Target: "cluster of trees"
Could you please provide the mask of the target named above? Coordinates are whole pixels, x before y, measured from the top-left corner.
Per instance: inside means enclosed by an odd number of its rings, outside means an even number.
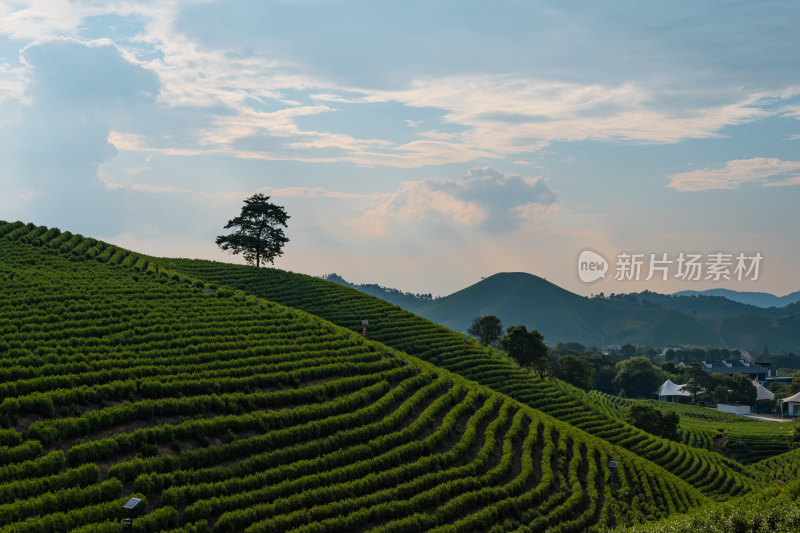
[[[682,346],[661,350],[650,346],[625,344],[618,347],[610,347],[605,350],[609,355],[622,358],[628,358],[638,356],[644,356],[655,362],[661,362],[670,361],[687,363],[692,361],[713,360],[734,359],[738,360],[741,356],[741,351],[737,349],[720,348],[695,346]]]
[[[664,361],[684,362],[686,363],[696,361],[710,360],[714,361],[723,360],[738,360],[741,356],[741,351],[737,349],[717,348],[710,348],[694,346],[683,346],[678,349],[667,349],[662,356]]]
[[[505,334],[501,338],[502,328],[500,319],[493,314],[475,318],[467,331],[471,335],[477,338],[483,346],[498,346],[504,350],[522,366],[535,370],[540,376],[544,376],[548,368],[548,349],[541,334],[536,330],[528,331],[525,325],[520,325],[508,327]]]
[[[649,405],[642,403],[634,403],[629,407],[625,421],[651,434],[678,441],[680,440],[678,432],[679,416],[673,411],[668,411],[664,412]]]
[[[800,369],[800,355],[783,350],[777,354],[771,354],[768,348],[766,345],[756,358],[756,363],[769,363],[773,369],[789,369],[791,370]]]
[[[558,345],[551,353],[551,359],[556,359],[553,374],[562,379],[585,389],[593,389],[623,397],[654,398],[653,393],[668,378],[679,384],[685,384],[685,388],[691,393],[693,402],[706,401],[752,405],[756,399],[756,391],[750,377],[740,374],[728,375],[708,373],[697,364],[680,367],[671,362],[656,364],[648,357],[638,356],[620,360],[608,355],[600,354],[575,343]],[[797,384],[800,391],[800,377]]]
[[[757,393],[751,378],[746,375],[740,374],[727,375],[723,374],[706,372],[697,364],[691,364],[685,367],[678,367],[670,363],[666,363],[662,366],[671,373],[670,377],[678,383],[682,383],[687,391],[691,393],[693,402],[706,401],[713,401],[717,403],[730,403],[746,405],[751,405],[756,401]]]
[[[548,351],[545,366],[551,375],[585,390],[592,389],[611,394],[627,397],[635,397],[652,398],[652,393],[663,383],[667,376],[663,369],[656,365],[646,356],[635,356],[625,359],[619,359],[610,354],[603,354],[592,348],[588,348],[581,344],[574,343],[560,343],[553,349]]]
[[[467,333],[478,339],[482,345],[498,347],[504,350],[522,366],[534,369],[541,377],[547,373],[586,390],[593,388],[607,393],[646,397],[651,393],[663,382],[665,374],[646,357],[619,360],[607,354],[601,354],[595,349],[587,349],[584,345],[577,343],[559,343],[554,350],[548,349],[541,334],[536,330],[528,331],[524,325],[512,326],[506,329],[504,335],[500,319],[493,315],[485,315],[474,319]]]
[[[733,403],[751,405],[756,401],[756,391],[749,376],[712,374],[704,371],[697,363],[680,368],[672,362],[656,364],[646,355],[634,355],[642,349],[627,345],[622,347],[621,353],[629,353],[630,357],[619,359],[612,354],[604,354],[578,343],[559,343],[554,349],[548,349],[538,331],[529,331],[523,326],[510,326],[503,335],[500,319],[492,314],[475,318],[467,332],[484,345],[500,347],[523,366],[533,369],[541,376],[547,373],[586,390],[593,389],[619,396],[637,398],[653,398],[653,394],[667,378],[683,384],[692,394],[693,402],[708,400],[718,403]]]

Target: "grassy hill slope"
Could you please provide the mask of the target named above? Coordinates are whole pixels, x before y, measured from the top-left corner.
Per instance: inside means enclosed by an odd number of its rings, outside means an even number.
[[[698,406],[652,400],[640,400],[624,399],[591,390],[590,395],[607,408],[608,415],[623,419],[629,406],[635,403],[644,403],[663,411],[674,411],[681,417],[679,432],[683,443],[689,445],[717,451],[743,464],[753,464],[788,452],[791,448],[790,436],[793,430],[799,424],[788,421],[780,422],[765,421],[721,412]]]
[[[343,286],[308,276],[272,269],[257,269],[250,267],[194,260],[161,260],[166,267],[203,279],[301,309],[357,332],[362,331],[361,320],[369,320],[368,337],[447,369],[505,394],[607,441],[630,450],[677,475],[709,496],[723,499],[750,490],[761,481],[762,475],[716,453],[655,437],[607,414],[605,408],[583,391],[553,379],[541,379],[514,364],[507,358],[493,353],[470,341],[464,345],[462,335],[378,299]]]
[[[800,494],[800,482],[796,481],[785,487],[774,487],[725,502],[712,505],[685,515],[676,515],[657,523],[619,528],[614,531],[621,533],[649,533],[653,531],[676,533],[714,533],[725,532],[748,533],[775,532],[795,532],[800,530],[800,504],[797,499]]]
[[[0,531],[118,531],[124,502],[132,493],[146,500],[146,513],[135,521],[135,531],[263,531],[267,530],[504,531],[525,528],[578,531],[664,517],[708,502],[699,491],[666,470],[513,399],[324,320],[237,290],[207,287],[210,282],[163,267],[148,258],[94,240],[30,225],[0,224],[0,424]],[[725,477],[714,476],[718,485],[740,486],[742,482],[723,467]],[[420,346],[437,341],[410,330],[405,334]],[[621,462],[613,477],[608,467],[610,459]]]

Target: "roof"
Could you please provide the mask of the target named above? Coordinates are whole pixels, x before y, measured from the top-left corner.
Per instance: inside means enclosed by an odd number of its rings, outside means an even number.
[[[790,402],[800,403],[800,392],[799,392],[795,394],[782,400],[784,404],[785,403]]]
[[[775,394],[767,389],[756,380],[753,380],[753,383],[756,388],[757,392],[757,396],[756,401],[766,400],[774,400]]]
[[[654,394],[658,395],[659,397],[666,396],[684,396],[689,397],[692,395],[690,393],[684,390],[683,385],[678,385],[674,383],[668,378],[659,388]]]
[[[758,365],[739,360],[723,361],[701,361],[701,367],[708,372],[713,372],[725,374],[767,374],[769,369],[763,366]]]

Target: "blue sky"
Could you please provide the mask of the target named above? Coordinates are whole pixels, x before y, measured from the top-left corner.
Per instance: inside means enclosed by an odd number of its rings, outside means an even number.
[[[718,287],[785,293],[800,289],[795,274],[800,268],[797,208],[800,186],[800,3],[786,2],[388,2],[258,1],[97,2],[93,1],[0,2],[0,219],[31,221],[98,237],[142,252],[241,261],[216,249],[212,242],[248,195],[262,191],[289,211],[289,244],[275,266],[314,275],[337,272],[347,279],[445,295],[499,271],[529,271],[582,294],[650,289],[664,291]],[[614,280],[614,259],[620,253],[761,253],[764,259],[757,281]],[[588,286],[578,279],[576,259],[585,248],[601,253],[611,264],[609,276]]]

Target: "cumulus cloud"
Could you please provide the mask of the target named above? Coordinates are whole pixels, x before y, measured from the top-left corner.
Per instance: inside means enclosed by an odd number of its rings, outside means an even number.
[[[5,123],[0,131],[0,153],[4,170],[2,178],[5,185],[13,188],[23,184],[32,191],[28,205],[40,220],[58,212],[62,213],[60,219],[51,223],[81,227],[92,217],[102,218],[116,211],[110,204],[119,200],[106,194],[107,190],[97,177],[98,166],[115,154],[117,150],[108,141],[110,117],[122,112],[135,112],[137,106],[153,103],[158,90],[158,81],[154,74],[127,61],[116,47],[106,40],[83,43],[72,39],[55,39],[33,43],[23,50],[22,57],[27,66],[28,83],[24,97],[25,104],[19,105],[14,119]]]
[[[671,175],[668,186],[681,191],[698,191],[720,189],[738,189],[743,183],[758,183],[766,187],[795,185],[800,184],[800,176],[792,176],[795,172],[800,172],[800,161],[786,161],[775,158],[753,158],[728,161],[724,168],[695,170]]]
[[[455,228],[475,228],[486,232],[507,233],[516,230],[523,224],[542,220],[550,216],[556,208],[557,196],[543,176],[527,177],[517,174],[507,174],[487,166],[472,169],[460,179],[431,179],[413,182],[404,182],[399,190],[366,207],[360,217],[349,221],[349,225],[364,233],[379,235],[387,233],[391,228],[430,223],[441,224]]]
[[[100,111],[116,107],[127,107],[144,102],[154,102],[159,89],[159,81],[154,73],[130,62],[108,38],[86,42],[66,38],[58,38],[45,41],[38,41],[25,47],[21,54],[23,60],[34,72],[27,90],[28,95],[38,105],[68,106],[72,112]]]

